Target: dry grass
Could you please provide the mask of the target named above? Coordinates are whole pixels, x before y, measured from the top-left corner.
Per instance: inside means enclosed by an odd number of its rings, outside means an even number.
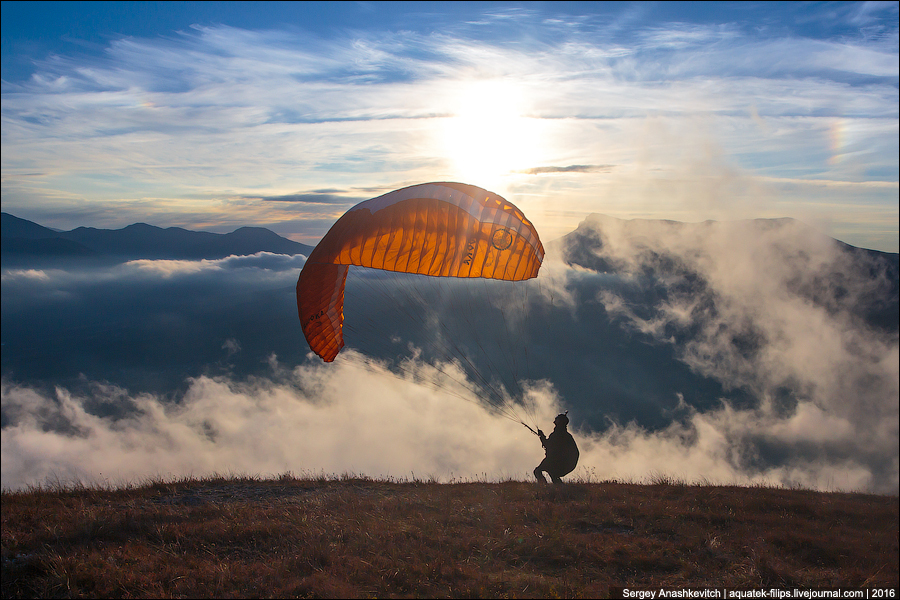
[[[680,484],[667,479],[648,485],[608,482],[542,486],[522,482],[442,484],[424,481],[375,480],[359,477],[295,477],[289,474],[273,480],[237,477],[156,481],[123,489],[75,486],[2,493],[2,597],[304,597],[327,598],[388,597],[606,597],[610,586],[721,587],[898,587],[898,503],[896,497],[755,487],[724,487]]]

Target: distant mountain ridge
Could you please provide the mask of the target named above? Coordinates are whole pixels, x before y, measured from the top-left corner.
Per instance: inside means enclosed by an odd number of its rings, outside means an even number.
[[[75,260],[92,259],[106,261],[122,261],[140,259],[180,259],[185,260],[218,259],[233,255],[250,255],[259,252],[268,252],[291,255],[298,254],[308,255],[312,247],[282,237],[267,229],[258,227],[243,227],[227,234],[193,231],[177,227],[162,228],[142,223],[137,223],[115,230],[80,227],[70,231],[57,231],[3,212],[0,224],[0,241],[2,245],[3,262],[19,264],[48,260]]]

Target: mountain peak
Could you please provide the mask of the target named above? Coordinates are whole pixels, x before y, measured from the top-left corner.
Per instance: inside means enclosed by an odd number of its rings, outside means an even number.
[[[162,230],[162,228],[145,223],[139,222],[127,226],[122,229],[127,230]]]

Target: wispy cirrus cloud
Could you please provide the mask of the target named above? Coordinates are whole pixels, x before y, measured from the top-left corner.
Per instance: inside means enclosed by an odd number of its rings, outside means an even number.
[[[896,26],[887,26],[882,17],[895,7],[853,9],[841,18],[876,23],[882,33],[818,39],[754,28],[735,19],[717,23],[659,22],[618,26],[610,20],[525,10],[485,13],[483,19],[449,24],[427,34],[420,31],[344,31],[323,37],[292,29],[249,30],[225,26],[205,26],[154,38],[125,38],[113,41],[101,58],[51,57],[40,61],[36,75],[26,82],[3,82],[3,183],[5,208],[29,217],[38,201],[62,214],[91,203],[133,203],[142,198],[167,198],[187,213],[208,211],[213,219],[227,219],[223,205],[240,201],[241,217],[256,223],[286,222],[288,216],[264,199],[314,206],[316,197],[295,190],[385,188],[395,182],[463,179],[441,137],[474,81],[492,80],[510,83],[522,112],[541,134],[530,143],[541,151],[540,159],[504,174],[507,189],[514,189],[523,175],[545,172],[547,165],[613,165],[640,178],[681,167],[682,141],[666,132],[695,130],[699,119],[710,147],[735,169],[770,178],[806,177],[850,181],[896,181],[897,59]],[[571,200],[573,214],[588,200],[603,202],[602,184],[590,178],[569,181],[559,176],[535,192],[558,203]],[[332,213],[293,214],[293,235],[314,239]],[[176,213],[148,202],[141,209],[160,216],[160,224],[185,224]],[[641,209],[671,216],[672,203],[661,199]],[[893,201],[889,193],[869,192],[870,205]],[[569,224],[547,222],[545,227],[561,234]],[[484,34],[497,26],[504,32],[498,39]],[[813,207],[819,198],[810,191],[804,200]],[[581,176],[587,171],[574,169],[556,173]]]
[[[261,196],[246,195],[241,198],[248,199],[254,199],[272,202],[292,202],[312,204],[345,205],[354,204],[366,199],[365,197],[350,197],[331,192],[312,192],[310,193],[300,193],[271,196]]]
[[[615,168],[615,165],[569,165],[567,166],[553,166],[535,167],[518,171],[520,173],[534,175],[554,173],[603,173],[608,172]]]

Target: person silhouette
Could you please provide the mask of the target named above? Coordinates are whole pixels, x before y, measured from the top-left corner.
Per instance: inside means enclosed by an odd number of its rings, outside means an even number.
[[[545,436],[542,430],[538,429],[537,433],[545,450],[545,458],[534,470],[534,475],[539,482],[548,483],[543,474],[545,472],[550,475],[551,480],[556,484],[562,483],[561,478],[573,471],[577,464],[579,457],[579,452],[575,440],[567,430],[568,420],[567,413],[558,414],[554,421],[554,429],[549,436]]]

